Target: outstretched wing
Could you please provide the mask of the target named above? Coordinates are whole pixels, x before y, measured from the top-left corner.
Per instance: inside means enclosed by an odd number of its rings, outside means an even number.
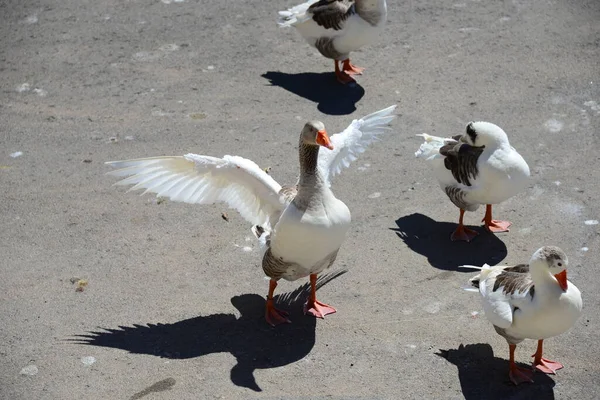
[[[126,178],[116,183],[118,185],[135,185],[129,190],[146,189],[144,193],[151,192],[174,201],[201,204],[210,204],[223,201],[236,210],[248,221],[253,224],[267,224],[271,216],[280,214],[284,207],[279,195],[281,187],[275,180],[252,161],[241,157],[227,155],[221,158],[192,154],[183,156],[147,158],[123,161],[112,161],[106,163],[118,169],[107,174]]]
[[[349,166],[351,162],[357,159],[358,155],[365,151],[367,146],[376,141],[381,134],[393,130],[389,126],[390,122],[396,118],[394,111],[397,105],[394,105],[366,116],[361,119],[355,120],[342,132],[331,136],[330,140],[334,148],[332,151],[321,151],[319,155],[319,167],[326,178],[326,183],[330,186],[332,177],[340,173],[342,169]]]

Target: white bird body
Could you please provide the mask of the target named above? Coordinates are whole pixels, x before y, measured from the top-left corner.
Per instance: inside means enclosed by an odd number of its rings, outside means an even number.
[[[335,197],[329,188],[324,188],[324,193],[321,201],[316,204],[311,204],[309,210],[299,210],[293,202],[285,209],[271,235],[271,250],[274,256],[297,265],[283,274],[282,278],[292,281],[313,274],[318,274],[329,266],[329,257],[339,249],[345,239],[351,220],[350,211],[344,203]]]
[[[315,47],[318,39],[325,38],[329,38],[333,39],[333,45],[337,52],[343,55],[340,59],[348,58],[349,53],[360,49],[365,46],[375,43],[379,38],[385,26],[385,17],[381,23],[374,26],[360,17],[358,14],[353,14],[345,21],[341,30],[329,29],[319,25],[312,19],[310,14],[306,13],[297,18],[298,22],[293,24],[282,24],[282,26],[294,26],[310,46]],[[387,10],[385,1],[380,1],[383,13],[387,15]],[[314,0],[309,3],[314,3]]]
[[[371,143],[377,140],[379,135],[390,130],[388,125],[396,116],[392,114],[396,106],[392,106],[352,122],[343,132],[330,136],[333,150],[323,149],[319,152],[319,146],[311,146],[317,150],[314,161],[315,179],[305,179],[301,172],[297,194],[293,199],[282,194],[282,186],[256,164],[250,160],[237,156],[226,156],[222,158],[193,154],[177,157],[158,157],[106,163],[118,168],[108,174],[127,178],[116,183],[120,185],[134,185],[130,190],[143,188],[160,196],[187,203],[206,204],[224,202],[239,211],[244,218],[255,226],[259,225],[264,234],[256,235],[264,251],[270,250],[276,260],[289,269],[270,277],[293,280],[320,272],[331,265],[347,233],[351,219],[347,206],[335,197],[330,188],[332,178],[351,163]],[[304,161],[301,153],[301,168]],[[263,269],[267,270],[263,260]]]
[[[567,261],[566,256],[561,258],[562,263],[560,267],[552,266],[548,267],[546,261],[536,257],[546,247],[539,250],[534,255],[529,265],[491,267],[486,264],[481,269],[481,273],[470,280],[479,289],[486,318],[496,327],[500,334],[506,338],[509,343],[516,344],[525,339],[545,339],[559,335],[571,329],[581,314],[582,308],[582,300],[581,293],[575,285],[565,279],[566,288],[561,287],[556,276],[548,270],[554,268],[558,270],[566,268]],[[548,260],[554,263],[557,258]],[[479,267],[465,266],[473,268]]]
[[[506,140],[496,145],[487,145],[478,157],[476,166],[477,175],[470,179],[470,186],[456,180],[451,170],[446,167],[444,161],[445,157],[439,152],[442,147],[449,144],[458,144],[458,140],[433,136],[426,134],[420,134],[425,140],[416,153],[416,157],[425,159],[429,161],[435,177],[443,190],[448,187],[457,187],[465,194],[464,200],[469,206],[468,211],[475,211],[480,204],[498,204],[510,198],[523,191],[527,186],[530,175],[529,167],[523,158]]]
[[[387,5],[385,0],[310,0],[287,10],[279,12],[278,24],[282,27],[295,27],[305,40],[319,51],[323,56],[334,60],[336,77],[342,83],[356,82],[351,75],[361,75],[364,68],[356,67],[350,63],[350,53],[374,42],[378,39],[385,25],[387,14]],[[340,70],[340,61],[342,65]]]

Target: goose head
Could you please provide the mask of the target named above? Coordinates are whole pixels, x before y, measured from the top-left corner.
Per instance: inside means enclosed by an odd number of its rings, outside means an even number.
[[[506,133],[501,128],[494,124],[482,121],[478,121],[476,122],[469,122],[466,127],[466,131],[460,139],[460,141],[476,147],[488,146],[493,147],[497,147],[504,143],[508,144],[508,139]]]
[[[311,121],[306,123],[301,133],[301,140],[304,144],[312,146],[322,146],[328,148],[329,150],[333,150],[333,146],[331,143],[323,123],[319,121]]]
[[[536,251],[533,255],[530,262],[530,266],[534,269],[534,265],[538,268],[547,270],[556,280],[563,291],[566,291],[568,287],[567,276],[568,259],[565,253],[559,248],[555,246],[544,246]]]

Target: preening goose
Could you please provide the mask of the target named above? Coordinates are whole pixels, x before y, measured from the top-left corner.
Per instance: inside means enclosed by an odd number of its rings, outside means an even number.
[[[294,26],[311,46],[315,47],[323,56],[334,60],[336,78],[342,83],[356,82],[351,75],[362,74],[363,69],[350,64],[349,53],[374,42],[382,31],[387,17],[387,6],[385,0],[310,0],[287,10],[279,12],[278,24],[282,27]]]
[[[463,266],[482,270],[479,274],[469,281],[476,289],[468,289],[480,292],[486,317],[493,325],[496,331],[508,341],[510,353],[509,363],[509,375],[512,383],[531,382],[533,374],[530,370],[517,367],[514,361],[515,346],[525,339],[538,339],[537,351],[534,355],[533,367],[545,373],[553,373],[564,366],[560,363],[542,358],[543,340],[561,334],[572,328],[581,314],[582,306],[581,294],[577,287],[567,280],[567,272],[568,260],[566,255],[559,247],[546,246],[536,250],[528,264],[490,267],[486,263],[483,267]]]
[[[283,187],[255,163],[242,157],[226,155],[222,158],[194,154],[172,157],[158,157],[106,163],[118,169],[108,174],[124,178],[117,185],[134,185],[130,190],[143,189],[174,201],[201,204],[224,202],[238,211],[253,226],[252,230],[264,249],[262,264],[264,272],[270,279],[265,316],[268,323],[274,325],[289,321],[286,313],[275,308],[273,294],[279,279],[294,280],[310,275],[312,290],[304,311],[320,318],[336,311],[333,307],[317,301],[315,286],[318,274],[333,264],[350,224],[350,212],[344,203],[336,198],[330,188],[332,178],[351,162],[382,134],[391,129],[388,125],[394,118],[395,105],[352,122],[344,131],[329,137],[321,121],[307,122],[300,134],[299,147],[300,175],[296,185]]]
[[[422,137],[426,140],[415,153],[416,157],[428,160],[441,187],[450,199],[460,210],[459,225],[451,237],[452,240],[471,241],[478,233],[465,227],[463,223],[464,210],[473,211],[478,209],[480,204],[486,204],[486,213],[482,221],[489,232],[506,232],[511,223],[507,221],[493,220],[492,215],[492,204],[498,204],[526,189],[530,173],[528,165],[519,153],[510,145],[506,133],[499,127],[490,122],[469,122],[466,128],[466,133],[452,138],[442,138],[424,134],[416,135]]]

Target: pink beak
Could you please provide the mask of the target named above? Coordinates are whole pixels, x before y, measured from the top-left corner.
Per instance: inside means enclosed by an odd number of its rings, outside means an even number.
[[[563,291],[567,291],[568,287],[567,275],[567,271],[565,270],[564,270],[558,274],[554,275],[554,276],[558,282],[559,285]]]

